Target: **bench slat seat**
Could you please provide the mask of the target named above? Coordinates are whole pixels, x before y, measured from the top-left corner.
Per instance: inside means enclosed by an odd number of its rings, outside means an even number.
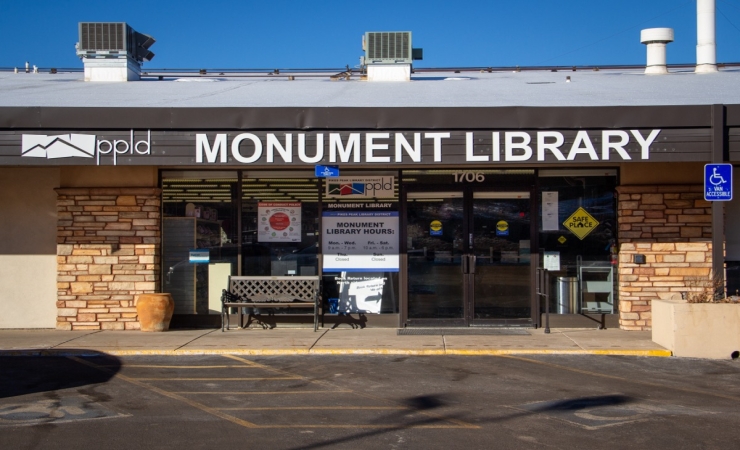
[[[318,330],[318,322],[320,298],[320,280],[318,276],[229,276],[229,290],[222,290],[222,332],[229,329],[230,308],[239,308],[240,326],[243,322],[243,308],[301,308],[314,310],[314,331]]]

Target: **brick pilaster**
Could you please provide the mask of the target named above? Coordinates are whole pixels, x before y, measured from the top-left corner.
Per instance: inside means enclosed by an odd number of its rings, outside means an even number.
[[[58,269],[57,288],[57,328],[66,330],[101,329],[130,330],[139,328],[134,302],[137,294],[157,292],[160,279],[160,264],[159,260],[161,240],[160,217],[160,190],[152,188],[57,188],[58,229],[57,234],[57,264]]]
[[[710,203],[704,200],[702,185],[673,185],[669,186],[618,186],[619,265],[620,328],[628,330],[650,330],[652,325],[651,304],[652,299],[681,298],[681,293],[702,288],[698,284],[709,282],[712,264],[711,253],[712,216]],[[646,255],[646,264],[633,264],[634,254]]]

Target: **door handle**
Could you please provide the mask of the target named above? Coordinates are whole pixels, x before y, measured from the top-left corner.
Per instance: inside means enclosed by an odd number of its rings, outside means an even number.
[[[462,255],[461,257],[462,265],[461,263],[462,274],[474,274],[475,272],[476,256],[472,255]]]

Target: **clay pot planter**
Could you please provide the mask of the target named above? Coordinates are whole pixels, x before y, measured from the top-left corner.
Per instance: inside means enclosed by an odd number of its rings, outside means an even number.
[[[148,332],[160,332],[168,330],[174,310],[174,301],[170,293],[154,293],[152,294],[143,294],[139,295],[136,306],[141,331]]]

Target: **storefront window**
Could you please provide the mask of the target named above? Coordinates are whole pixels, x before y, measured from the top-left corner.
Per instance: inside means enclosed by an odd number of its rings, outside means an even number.
[[[292,178],[285,175],[255,172],[244,175],[242,187],[242,276],[286,276],[290,275],[309,276],[318,275],[318,224],[319,192],[318,179],[308,176]]]
[[[551,311],[564,314],[591,313],[616,313],[617,220],[615,190],[617,185],[616,170],[560,171],[540,171],[540,223],[539,246],[545,253],[545,266],[551,270]]]
[[[312,172],[234,171],[230,172],[163,171],[162,176],[163,200],[163,291],[172,293],[176,303],[176,314],[220,314],[220,292],[227,287],[229,275],[256,276],[322,276],[324,311],[330,314],[379,313],[399,313],[399,213],[397,172],[361,174],[321,182]],[[338,223],[343,230],[353,230],[353,244],[343,238],[341,244],[352,248],[338,248],[337,235],[327,232],[323,248],[321,244],[322,222],[332,229]],[[300,309],[273,309],[270,314],[304,314]],[[342,259],[342,264],[320,263],[322,256],[331,257],[332,263]],[[383,183],[382,190],[375,181]],[[320,216],[321,207],[326,217]]]
[[[398,188],[398,172],[375,172],[371,173],[349,172],[338,180],[326,179],[322,217],[323,241],[323,286],[326,311],[330,314],[399,313],[399,256],[400,238]]]
[[[163,221],[163,292],[172,293],[175,303],[175,314],[221,314],[220,291],[226,286],[229,275],[235,275],[237,270],[237,245],[238,225],[235,197],[237,190],[238,177],[236,172],[199,172],[170,171],[162,173]]]

